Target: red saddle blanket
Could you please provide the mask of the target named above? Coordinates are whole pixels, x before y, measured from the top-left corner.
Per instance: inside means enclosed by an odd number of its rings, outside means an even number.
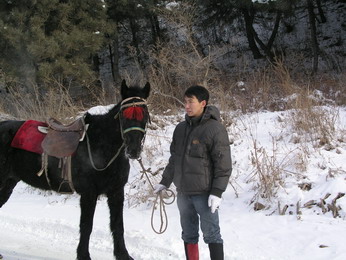
[[[38,121],[33,120],[29,120],[24,122],[17,132],[13,140],[12,141],[11,146],[17,148],[25,150],[36,153],[41,154],[43,153],[43,148],[42,150],[41,144],[46,135],[46,134],[42,133],[38,130],[38,126],[48,127],[46,123]]]

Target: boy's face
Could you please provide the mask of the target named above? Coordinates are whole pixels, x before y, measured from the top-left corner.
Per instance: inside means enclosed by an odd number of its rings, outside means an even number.
[[[185,96],[184,101],[185,99],[185,110],[188,116],[191,117],[197,117],[203,114],[204,108],[206,105],[206,100],[204,100],[200,102],[198,100],[195,96],[189,97]]]

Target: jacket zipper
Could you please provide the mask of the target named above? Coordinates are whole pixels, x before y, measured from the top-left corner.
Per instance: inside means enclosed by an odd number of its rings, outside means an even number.
[[[196,128],[199,124],[194,126],[193,125],[191,122],[188,122],[187,127],[186,125],[185,131],[188,131],[187,136],[185,133],[186,139],[185,137],[183,146],[184,148],[182,156],[183,158],[181,166],[182,179],[185,174],[184,170],[183,172],[185,161],[186,151],[187,149],[189,137],[191,136],[191,134]],[[183,187],[183,182],[182,185]],[[189,128],[191,129],[188,129]]]

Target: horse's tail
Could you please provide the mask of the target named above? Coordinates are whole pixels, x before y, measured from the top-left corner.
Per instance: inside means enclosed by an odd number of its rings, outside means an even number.
[[[11,147],[11,143],[17,131],[23,122],[17,121],[5,121],[0,123],[0,208],[5,204],[11,195],[13,190],[16,185],[18,181],[16,178],[11,178],[11,170],[10,159],[13,148]]]
[[[17,131],[23,122],[21,121],[2,121],[4,122],[0,122],[0,188],[1,186],[1,180],[6,179],[6,178],[9,173],[9,168],[8,161],[12,150],[11,143]]]

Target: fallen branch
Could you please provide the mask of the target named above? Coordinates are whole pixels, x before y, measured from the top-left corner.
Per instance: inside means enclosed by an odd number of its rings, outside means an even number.
[[[333,199],[331,204],[328,204],[328,209],[332,211],[333,215],[334,219],[335,218],[339,216],[339,210],[341,210],[341,207],[336,205],[336,202],[337,200],[345,195],[345,193],[343,193],[339,192],[337,196]]]
[[[298,201],[296,205],[296,213],[297,215],[301,215],[302,213],[300,209],[300,201]]]
[[[280,202],[278,202],[278,207],[279,215],[285,215],[286,210],[288,209],[288,205],[287,204],[283,207],[282,211],[281,209]]]
[[[307,202],[303,205],[305,206],[303,207],[310,208],[315,205],[317,204],[315,200],[311,200]]]

